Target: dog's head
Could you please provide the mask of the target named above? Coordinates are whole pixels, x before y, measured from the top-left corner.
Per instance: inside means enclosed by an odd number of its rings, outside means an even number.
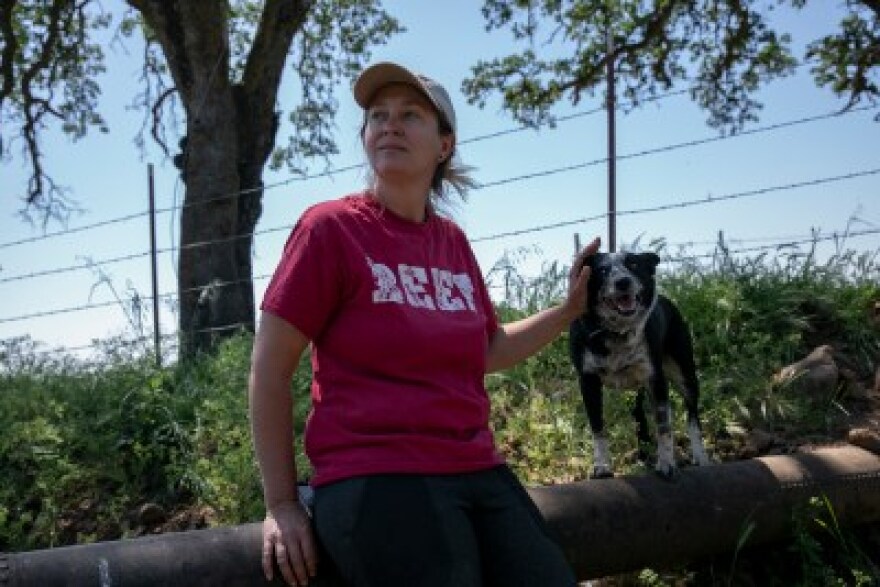
[[[588,301],[587,314],[593,314],[607,328],[620,332],[627,330],[643,321],[652,308],[656,297],[655,274],[660,258],[654,253],[598,253],[588,258],[587,264],[591,269],[591,274],[588,284]]]

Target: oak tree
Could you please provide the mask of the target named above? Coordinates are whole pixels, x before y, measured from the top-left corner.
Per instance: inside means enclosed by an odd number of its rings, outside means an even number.
[[[0,6],[0,155],[8,161],[18,155],[28,162],[31,177],[23,195],[26,214],[43,218],[64,218],[75,201],[46,166],[40,134],[54,123],[74,139],[94,130],[108,131],[99,109],[101,89],[96,77],[105,70],[104,48],[96,38],[112,26],[118,35],[143,36],[143,83],[139,95],[150,134],[169,156],[175,155],[186,187],[180,222],[180,246],[178,266],[179,328],[183,357],[210,348],[215,340],[240,328],[254,328],[255,310],[252,282],[252,236],[261,212],[264,170],[268,164],[302,172],[308,159],[336,153],[332,134],[337,104],[334,94],[342,83],[347,86],[370,57],[370,49],[403,29],[380,5],[379,0],[128,0],[125,15],[108,14],[98,0],[3,0]],[[287,143],[275,143],[282,117],[276,100],[287,63],[290,67],[285,83],[298,86],[299,102],[288,111]],[[182,136],[180,152],[168,143],[168,136]],[[176,129],[175,105],[182,114],[182,128]]]
[[[485,0],[482,9],[487,31],[508,30],[523,48],[515,54],[477,62],[462,87],[470,102],[483,106],[491,95],[500,95],[504,106],[521,124],[538,125],[551,121],[551,106],[566,98],[574,104],[604,89],[608,62],[613,62],[619,96],[632,106],[676,87],[686,87],[692,98],[709,113],[708,124],[725,132],[735,132],[756,119],[761,106],[754,96],[761,85],[791,73],[799,64],[809,67],[818,86],[826,86],[845,100],[845,109],[863,101],[874,104],[880,96],[880,0],[846,0],[841,8],[843,17],[840,23],[829,23],[829,33],[809,43],[802,55],[793,54],[790,35],[770,18],[772,11],[793,10],[792,18],[810,2],[803,0]]]

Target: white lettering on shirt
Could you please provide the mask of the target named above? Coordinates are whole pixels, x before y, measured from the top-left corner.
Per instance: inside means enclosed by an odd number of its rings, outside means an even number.
[[[444,269],[430,268],[433,297],[428,289],[428,271],[422,267],[400,264],[396,274],[390,267],[367,258],[374,280],[372,299],[374,303],[406,303],[414,308],[436,309],[453,312],[466,310],[476,311],[474,300],[474,287],[469,275],[465,273],[456,274]]]
[[[433,301],[426,291],[424,286],[428,281],[426,269],[420,267],[401,264],[398,267],[400,278],[408,303],[414,307],[419,308],[436,309]]]
[[[460,311],[464,309],[464,303],[460,298],[454,297],[453,286],[455,285],[453,273],[440,269],[432,268],[432,273],[436,299],[438,308],[442,310],[451,311]]]
[[[462,273],[453,275],[454,282],[465,299],[468,309],[472,311],[476,311],[476,308],[474,300],[474,287],[470,277],[466,274]]]
[[[404,301],[404,296],[397,284],[397,280],[393,271],[386,265],[379,263],[375,263],[369,258],[366,259],[371,268],[374,280],[375,289],[373,291],[372,297],[374,303],[397,303],[402,304]]]

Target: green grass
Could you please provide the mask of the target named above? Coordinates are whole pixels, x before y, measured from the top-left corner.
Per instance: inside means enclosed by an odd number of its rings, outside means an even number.
[[[0,341],[0,497],[0,551],[16,551],[131,536],[137,532],[132,512],[145,503],[157,503],[170,512],[187,508],[210,508],[212,525],[227,525],[259,520],[263,513],[259,481],[250,442],[246,389],[251,339],[244,333],[226,341],[211,355],[189,364],[159,368],[120,344],[107,343],[97,363],[82,364],[69,357],[46,355],[29,339]],[[722,447],[736,445],[736,431],[758,427],[809,435],[827,432],[839,408],[841,389],[825,398],[796,397],[768,383],[772,374],[822,343],[832,343],[855,375],[868,377],[880,352],[880,334],[866,318],[872,303],[880,298],[880,270],[875,256],[844,253],[820,264],[809,252],[747,259],[730,258],[721,245],[715,258],[700,263],[664,264],[660,288],[678,303],[693,328],[701,383],[705,434],[709,450],[724,458]],[[527,483],[559,483],[587,477],[592,449],[574,373],[568,358],[566,335],[514,369],[486,378],[493,405],[492,422],[498,443],[520,477]],[[836,527],[832,514],[821,524],[801,524],[795,549],[802,558],[802,577],[815,576],[823,567],[843,582],[878,580],[844,531]],[[505,298],[496,308],[503,321],[520,318],[557,301],[564,291],[566,268],[547,264],[537,279],[526,279],[507,257],[489,275],[505,283]],[[605,396],[613,455],[618,472],[641,472],[634,456],[634,430],[629,413],[634,395],[630,392]],[[305,358],[292,386],[300,431],[308,408],[309,366]],[[681,580],[645,570],[629,584],[679,584]],[[733,576],[741,566],[739,559],[715,569],[720,575]],[[298,448],[298,470],[307,477],[309,465]],[[681,405],[676,408],[678,436],[684,438]]]

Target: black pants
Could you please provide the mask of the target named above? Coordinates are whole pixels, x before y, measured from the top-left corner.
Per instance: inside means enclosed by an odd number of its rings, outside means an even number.
[[[314,514],[318,537],[347,583],[354,587],[475,587],[486,586],[573,587],[576,583],[573,574],[557,544],[551,539],[541,515],[509,467],[501,466],[489,470],[459,475],[377,475],[346,480],[318,488],[315,493]]]

